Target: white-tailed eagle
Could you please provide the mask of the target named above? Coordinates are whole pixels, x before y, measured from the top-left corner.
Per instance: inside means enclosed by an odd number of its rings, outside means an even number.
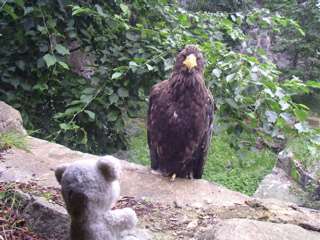
[[[176,62],[170,79],[161,82],[153,86],[150,94],[149,103],[147,129],[152,169],[159,170],[166,175],[174,177],[189,178],[194,178],[198,179],[202,177],[205,162],[209,145],[211,140],[214,105],[213,98],[209,90],[206,88],[203,75],[205,62],[202,54],[195,45],[188,45],[180,52],[176,58]]]

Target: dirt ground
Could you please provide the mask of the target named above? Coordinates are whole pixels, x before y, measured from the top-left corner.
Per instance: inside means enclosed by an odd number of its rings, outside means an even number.
[[[134,209],[139,219],[139,227],[147,229],[152,232],[154,239],[193,239],[196,228],[198,233],[206,230],[207,226],[212,226],[216,221],[215,214],[203,212],[205,210],[186,207],[182,208],[178,202],[171,206],[158,203],[153,203],[147,199],[137,200],[132,197],[122,196],[114,208],[120,208],[129,207]],[[9,182],[11,183],[0,182],[0,236],[0,240],[38,240],[43,239],[30,231],[27,226],[25,221],[19,215],[19,208],[15,202],[13,194],[16,190],[20,190],[26,193],[46,198],[50,202],[64,206],[64,202],[60,193],[60,189],[52,187],[42,187],[33,182],[23,183]]]
[[[8,185],[4,183],[0,183],[0,240],[45,240],[31,231],[30,231],[24,219],[20,216],[18,207],[16,209],[16,203],[14,198],[9,197],[10,193],[9,189],[12,188],[11,184]]]

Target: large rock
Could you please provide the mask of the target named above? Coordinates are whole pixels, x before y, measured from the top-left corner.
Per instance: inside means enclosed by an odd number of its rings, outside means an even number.
[[[306,168],[299,160],[295,159],[294,154],[290,150],[286,149],[279,153],[276,165],[271,174],[264,177],[254,195],[255,197],[264,198],[273,198],[298,204],[303,206],[320,209],[320,180],[319,176],[320,170],[320,160],[310,163]]]
[[[26,132],[24,128],[23,129],[23,124],[21,116],[19,112],[7,104],[1,101],[0,102],[0,133],[5,132],[12,131],[17,132],[22,134],[26,134]]]
[[[277,223],[286,223],[295,225],[300,226],[306,229],[315,231],[320,232],[320,211],[307,208],[300,207],[292,203],[282,201],[274,199],[260,199],[251,199],[245,202],[245,204],[240,205],[236,205],[229,207],[221,207],[217,208],[214,212],[216,216],[222,219],[241,218],[245,218],[255,220]]]
[[[170,182],[168,178],[164,178],[158,173],[153,171],[149,168],[124,161],[121,161],[123,172],[121,183],[121,187],[122,195],[134,197],[138,199],[146,199],[172,205],[174,201],[183,206],[190,205],[198,207],[204,207],[212,205],[222,205],[226,206],[243,203],[248,197],[240,193],[232,191],[213,183],[203,180],[176,179],[174,182]],[[59,187],[54,175],[53,170],[59,165],[63,163],[70,163],[77,160],[86,160],[95,159],[99,157],[94,155],[73,151],[61,145],[30,137],[27,138],[30,153],[22,150],[15,149],[4,155],[0,165],[0,181],[22,181],[20,182],[35,181],[41,185]]]
[[[304,205],[307,195],[296,182],[292,181],[292,180],[285,172],[285,171],[279,168],[275,167],[272,172],[264,177],[259,186],[254,194],[254,197],[263,198],[271,198],[278,199],[284,201],[292,202],[299,205]]]
[[[70,220],[68,215],[65,209],[61,206],[54,204],[48,202],[45,198],[41,197],[32,197],[27,198],[27,203],[22,212],[22,216],[26,221],[29,227],[35,232],[41,236],[47,239],[54,239],[65,240],[69,239],[69,232]]]
[[[20,204],[13,205],[13,207],[18,207],[21,217],[26,221],[29,228],[40,236],[46,239],[57,240],[69,240],[70,238],[69,230],[71,222],[67,212],[64,207],[47,201],[44,197],[33,196],[29,194],[23,192],[19,190],[12,189],[11,192],[15,197],[15,201]],[[150,233],[146,230],[136,228],[129,231],[123,233],[123,235],[129,237],[133,237],[133,239],[146,240],[152,240]]]
[[[219,223],[212,229],[208,231],[199,238],[201,240],[299,240],[303,239],[310,240],[320,240],[320,233],[316,232],[308,231],[298,226],[290,224],[282,224],[266,222],[244,219],[229,219],[223,221]]]
[[[121,181],[121,192],[123,199],[127,199],[126,204],[119,207],[131,207],[135,209],[138,215],[141,229],[150,229],[155,239],[193,239],[219,219],[246,218],[254,220],[262,220],[267,222],[288,223],[307,229],[320,232],[320,212],[302,208],[292,204],[287,204],[273,200],[257,200],[236,192],[231,191],[219,185],[203,180],[195,180],[177,179],[173,182],[148,168],[122,160],[123,175]],[[71,150],[61,145],[34,138],[28,136],[27,140],[30,152],[13,149],[6,153],[0,163],[0,181],[36,182],[39,186],[50,187],[60,187],[55,179],[53,170],[62,163],[68,163],[81,159],[86,160],[95,159],[100,157]],[[38,215],[38,208],[40,201],[34,201],[25,212],[30,216],[29,220],[38,226],[33,228],[40,232],[44,228],[45,222],[50,223],[49,219],[45,220],[48,212],[45,205],[43,214]],[[58,229],[65,229],[66,223],[61,219]],[[65,217],[58,212],[56,219]],[[37,222],[38,218],[43,220]]]

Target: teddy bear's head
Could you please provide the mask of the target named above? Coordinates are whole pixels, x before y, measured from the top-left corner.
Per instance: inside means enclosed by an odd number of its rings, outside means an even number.
[[[57,168],[55,172],[56,177],[62,188],[62,194],[66,204],[67,209],[70,215],[74,217],[79,217],[88,214],[88,210],[92,212],[93,210],[98,209],[101,211],[107,211],[112,207],[119,197],[120,191],[119,181],[118,180],[120,176],[120,166],[119,162],[115,157],[107,156],[96,160],[81,160],[68,165],[62,165]]]

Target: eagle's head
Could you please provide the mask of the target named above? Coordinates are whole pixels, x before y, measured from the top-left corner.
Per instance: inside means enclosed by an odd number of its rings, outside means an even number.
[[[188,74],[197,73],[203,73],[204,67],[204,59],[202,54],[199,49],[196,45],[188,45],[177,55],[174,70],[179,72],[183,72]]]

